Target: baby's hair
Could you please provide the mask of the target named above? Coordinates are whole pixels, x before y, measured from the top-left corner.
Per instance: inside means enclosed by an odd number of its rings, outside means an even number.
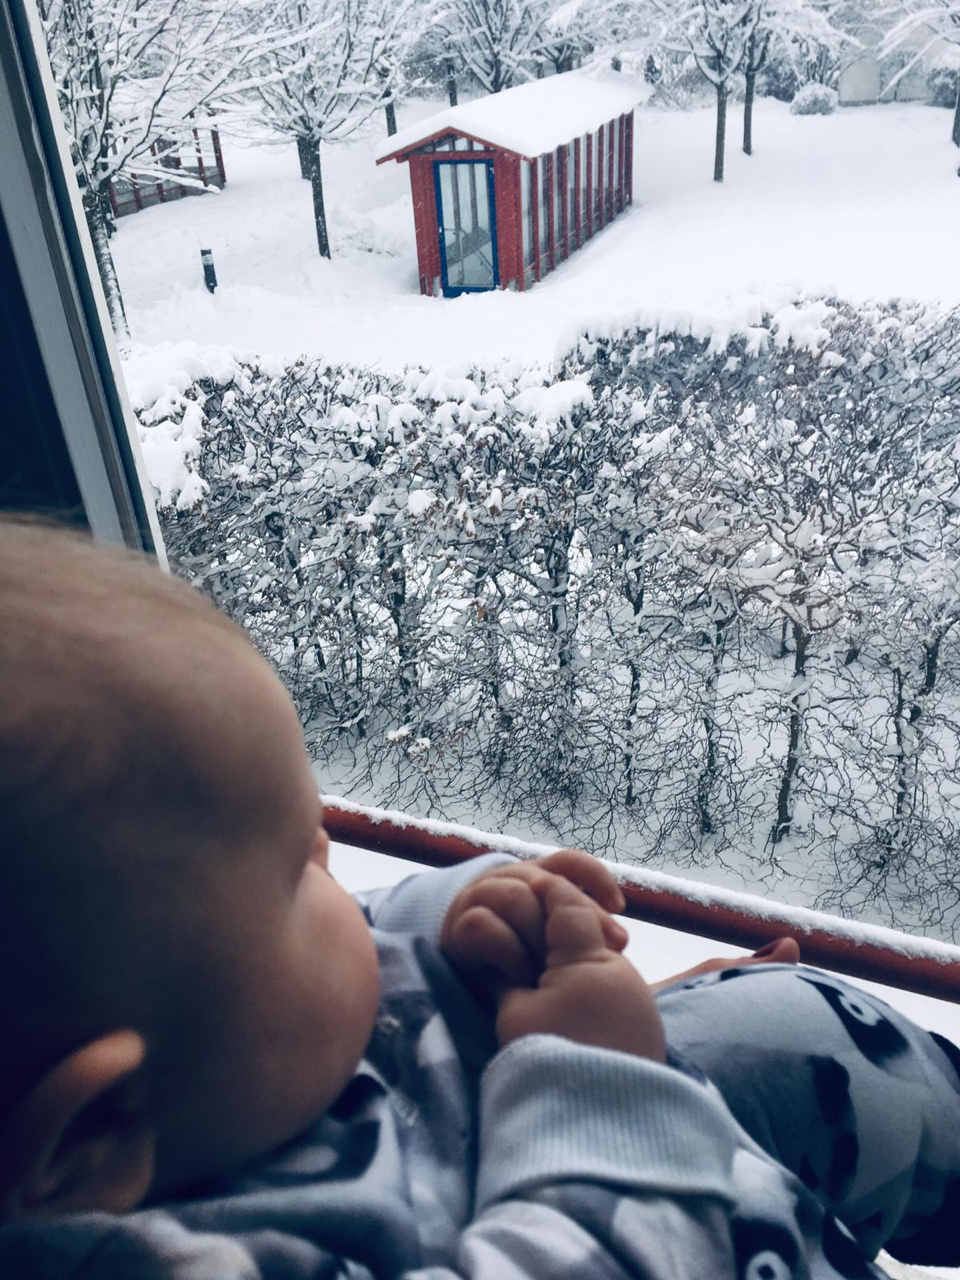
[[[41,519],[4,515],[0,517],[0,1079],[0,1122],[20,1091],[59,1054],[101,1031],[145,983],[147,938],[130,908],[134,878],[149,887],[143,898],[149,911],[150,889],[181,873],[189,850],[203,843],[216,821],[177,715],[195,688],[199,699],[227,657],[250,649],[243,634],[190,586],[166,574],[148,556],[105,548],[78,530]],[[101,997],[107,990],[118,1007],[107,1010]]]

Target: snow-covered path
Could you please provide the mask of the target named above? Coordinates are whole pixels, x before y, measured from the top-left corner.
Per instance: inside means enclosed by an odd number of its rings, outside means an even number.
[[[831,117],[795,117],[781,104],[767,99],[758,105],[753,158],[738,151],[734,120],[729,140],[727,181],[721,187],[711,181],[712,118],[710,112],[638,112],[635,207],[527,295],[499,293],[440,300],[418,296],[407,166],[373,164],[381,121],[354,146],[330,150],[323,163],[335,259],[324,262],[316,252],[308,185],[299,178],[294,147],[225,144],[228,185],[223,193],[154,208],[122,220],[114,249],[137,347],[189,343],[226,345],[287,358],[303,353],[384,366],[463,363],[513,356],[528,362],[549,360],[586,326],[605,327],[643,314],[692,313],[708,322],[755,311],[760,303],[779,303],[789,291],[835,292],[853,299],[899,296],[960,302],[960,262],[954,248],[960,205],[956,150],[949,144],[947,112],[914,104],[847,109]],[[203,289],[198,250],[212,247],[221,285],[213,297]],[[147,359],[152,368],[178,360],[178,352],[165,346]],[[402,126],[436,106],[419,102],[405,110]]]

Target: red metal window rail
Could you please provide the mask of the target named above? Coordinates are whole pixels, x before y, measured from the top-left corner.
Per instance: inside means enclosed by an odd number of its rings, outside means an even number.
[[[806,909],[773,903],[752,895],[725,890],[638,867],[608,864],[617,876],[626,898],[625,916],[750,949],[790,933],[798,940],[805,963],[960,1004],[960,947],[832,917]],[[336,797],[324,797],[325,828],[334,841],[435,866],[453,865],[489,851],[502,851],[530,859],[550,850],[506,837],[353,804]]]

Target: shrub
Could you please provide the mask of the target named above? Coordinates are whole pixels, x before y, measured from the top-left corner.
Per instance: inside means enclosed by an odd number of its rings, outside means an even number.
[[[795,95],[791,104],[791,113],[798,115],[827,115],[835,112],[839,104],[839,97],[836,90],[820,83],[811,83],[801,87]]]
[[[960,445],[960,315],[895,304],[858,307],[806,299],[744,328],[697,321],[584,338],[556,370],[394,374],[300,362],[285,369],[243,363],[201,381],[140,420],[147,440],[157,431],[155,482],[180,447],[190,491],[161,493],[163,532],[172,562],[248,630],[294,694],[313,754],[371,800],[453,816],[471,808],[492,825],[518,817],[611,855],[625,847],[673,865],[750,865],[758,877],[791,875],[823,889],[822,906],[958,933],[955,850],[960,849],[960,766],[953,743],[960,739]]]
[[[960,89],[960,68],[954,67],[939,67],[932,70],[928,79],[929,99],[931,105],[950,109],[954,109]]]
[[[757,76],[757,93],[761,96],[772,97],[787,104],[793,100],[800,83],[797,71],[787,57],[774,55],[769,58],[766,64]]]

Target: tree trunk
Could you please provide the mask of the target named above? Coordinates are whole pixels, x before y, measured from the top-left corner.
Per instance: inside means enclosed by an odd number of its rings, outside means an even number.
[[[788,730],[788,748],[777,801],[777,815],[769,838],[774,846],[790,834],[794,805],[794,786],[801,759],[804,722],[804,711],[798,701],[800,694],[795,692],[791,701]],[[795,647],[793,672],[794,682],[802,679],[805,674],[809,637],[807,630],[800,623],[794,623],[792,627]]]
[[[328,259],[332,256],[329,242],[324,204],[319,143],[311,139],[305,139],[306,144],[309,148],[309,172],[318,245],[320,255]]]
[[[717,85],[717,104],[714,179],[718,183],[724,181],[724,169],[727,99],[727,91],[726,84]]]
[[[104,194],[101,190],[89,186],[83,191],[82,202],[93,245],[94,254],[106,299],[109,315],[114,332],[119,339],[128,339],[130,335],[120,286],[108,241],[108,230],[103,208]]]
[[[458,106],[458,94],[455,63],[452,59],[445,59],[446,79],[446,87],[448,93],[449,105],[453,107]]]
[[[958,88],[952,127],[952,142],[958,147],[960,147],[960,78],[958,78]]]
[[[296,141],[300,170],[300,175],[302,179],[309,181],[311,177],[310,168],[310,163],[311,143],[309,139],[304,137],[297,137]]]
[[[389,74],[386,68],[381,67],[377,72],[378,77],[384,88],[381,96],[384,102],[384,107],[388,136],[393,136],[397,133],[396,109],[392,91],[388,82]]]
[[[725,630],[729,619],[724,619],[715,623],[712,635],[706,637],[711,649],[710,668],[708,672],[702,719],[705,750],[704,764],[698,779],[697,794],[697,806],[700,831],[702,835],[713,834],[716,829],[712,813],[712,803],[718,778],[720,758],[720,729],[717,720],[718,691],[725,653]]]
[[[752,122],[755,91],[756,71],[747,71],[746,75],[743,122],[743,150],[745,154],[752,155]]]

